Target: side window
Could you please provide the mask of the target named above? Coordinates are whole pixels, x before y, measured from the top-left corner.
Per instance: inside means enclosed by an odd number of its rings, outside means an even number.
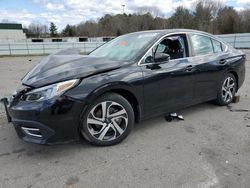
[[[170,56],[170,60],[173,59],[177,59],[187,57],[187,44],[184,42],[188,41],[186,39],[186,35],[176,35],[174,36],[170,36],[165,38],[160,42],[153,47],[151,51],[147,54],[143,61],[145,63],[153,63],[154,61],[154,55],[157,53],[164,53],[169,55]]]
[[[211,39],[208,37],[196,34],[191,34],[190,36],[193,47],[194,53],[196,55],[201,55],[212,54],[213,52],[213,48]]]
[[[213,39],[211,39],[212,41],[214,52],[215,53],[222,52],[222,46],[220,42]]]
[[[160,43],[153,48],[155,50],[152,50],[156,53],[164,53],[164,51],[169,47],[167,45],[163,43]]]

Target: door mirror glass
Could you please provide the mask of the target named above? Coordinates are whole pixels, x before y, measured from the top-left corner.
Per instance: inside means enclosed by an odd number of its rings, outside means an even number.
[[[144,61],[144,63],[149,64],[150,63],[154,63],[154,59],[152,55],[150,55],[146,57]]]

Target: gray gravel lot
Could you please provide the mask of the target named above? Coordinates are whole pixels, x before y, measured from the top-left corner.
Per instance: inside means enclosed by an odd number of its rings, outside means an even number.
[[[0,108],[0,188],[13,187],[83,187],[90,188],[99,187],[103,188],[120,187],[131,187],[135,188],[144,187],[169,187],[192,188],[225,187],[240,188],[250,187],[250,112],[231,112],[225,107],[220,107],[207,102],[186,109],[180,112],[184,115],[185,121],[166,122],[163,117],[157,117],[137,124],[129,137],[120,144],[110,147],[97,147],[89,145],[83,141],[79,143],[51,146],[44,146],[27,143],[18,138],[12,125],[7,123],[2,104]],[[11,94],[18,85],[21,77],[43,57],[0,57],[0,97]],[[250,109],[250,58],[246,64],[247,71],[245,83],[239,92],[241,96],[240,103],[232,104],[233,109]]]

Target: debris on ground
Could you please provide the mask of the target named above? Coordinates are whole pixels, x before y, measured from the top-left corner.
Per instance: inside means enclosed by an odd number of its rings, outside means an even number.
[[[248,113],[244,116],[244,120],[250,120],[250,115]]]
[[[233,109],[233,107],[229,105],[227,105],[228,110],[232,112],[249,112],[249,110],[247,109]]]
[[[239,103],[240,99],[240,95],[238,94],[237,93],[234,97],[232,102],[235,103]]]
[[[176,119],[177,120],[184,120],[184,117],[182,115],[175,113],[171,113],[166,116],[165,117],[166,121],[171,122],[171,121]]]

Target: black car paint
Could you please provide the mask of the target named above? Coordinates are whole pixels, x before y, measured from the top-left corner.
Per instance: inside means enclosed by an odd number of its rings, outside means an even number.
[[[106,92],[114,91],[128,98],[129,102],[133,102],[133,105],[138,121],[158,115],[180,109],[191,105],[215,99],[222,78],[226,73],[231,72],[236,75],[238,82],[238,87],[242,86],[245,76],[245,55],[241,52],[237,51],[230,47],[228,52],[198,57],[193,56],[191,47],[189,50],[189,57],[180,59],[172,60],[168,63],[160,64],[156,66],[138,65],[138,62],[151,46],[162,37],[168,34],[181,32],[183,34],[192,32],[204,34],[203,32],[184,30],[167,30],[162,32],[144,49],[142,49],[137,58],[129,62],[116,62],[103,58],[97,58],[86,56],[77,55],[74,50],[66,55],[59,53],[49,56],[39,64],[23,78],[22,84],[33,88],[37,88],[61,81],[76,78],[81,78],[81,82],[76,86],[65,93],[60,97],[41,102],[29,102],[20,100],[17,96],[10,102],[9,111],[18,134],[24,140],[36,143],[45,144],[52,144],[79,140],[80,134],[81,118],[85,108],[92,103],[95,98]],[[40,139],[31,137],[24,134],[20,127],[22,125],[33,127],[39,127],[44,137]],[[226,60],[225,64],[221,64],[221,60]],[[206,34],[207,35],[213,37],[212,35]]]
[[[142,71],[144,75],[144,84],[145,102],[145,106],[146,112],[149,116],[152,113],[160,113],[169,109],[172,109],[180,104],[178,103],[186,104],[189,100],[193,98],[193,89],[189,88],[193,88],[195,71],[189,71],[185,69],[190,63],[187,59],[183,59],[179,60],[177,59],[165,64],[161,64],[158,69],[152,69],[146,66],[142,66]]]
[[[70,55],[72,54],[64,55],[59,55],[51,55],[47,57],[47,58],[43,60],[28,73],[22,80],[22,84],[25,85],[37,88],[40,87],[61,81],[77,78],[82,78],[103,72],[106,72],[118,68],[130,63],[126,62],[115,62],[111,60],[104,58],[99,58],[91,57],[80,55]]]

